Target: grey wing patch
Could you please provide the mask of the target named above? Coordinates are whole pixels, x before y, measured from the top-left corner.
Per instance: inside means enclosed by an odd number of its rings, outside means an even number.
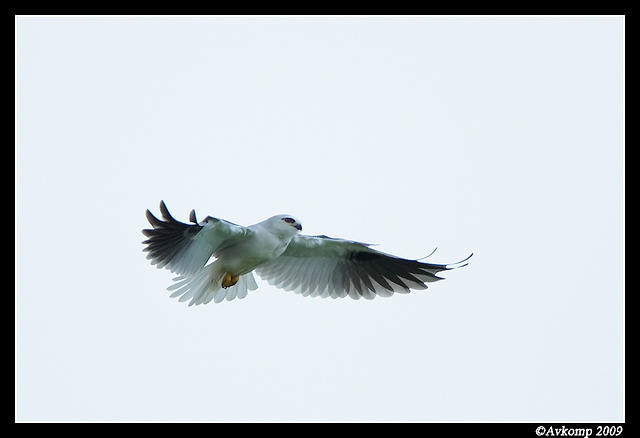
[[[325,235],[321,235],[305,236],[304,235],[301,237],[308,237],[327,240],[337,242],[353,243],[354,244],[365,246],[366,247],[373,246],[376,244],[367,243],[356,241],[348,240],[340,238],[336,238]]]

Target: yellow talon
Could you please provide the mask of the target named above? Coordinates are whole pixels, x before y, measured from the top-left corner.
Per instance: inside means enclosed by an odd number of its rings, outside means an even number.
[[[238,282],[239,278],[239,275],[233,276],[228,272],[224,275],[221,286],[225,289],[234,285]]]

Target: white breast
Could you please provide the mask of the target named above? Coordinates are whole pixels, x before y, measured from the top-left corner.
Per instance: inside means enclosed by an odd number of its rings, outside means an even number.
[[[224,249],[218,253],[218,257],[225,269],[234,275],[241,275],[251,271],[261,264],[266,263],[280,256],[286,249],[291,239],[284,240],[266,230],[258,228],[254,232],[249,239]]]

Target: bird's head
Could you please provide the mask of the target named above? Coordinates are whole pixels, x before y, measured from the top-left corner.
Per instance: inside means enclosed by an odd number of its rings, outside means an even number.
[[[268,220],[270,226],[279,231],[285,234],[296,234],[302,230],[302,225],[298,219],[293,216],[286,214],[282,214],[274,216]]]

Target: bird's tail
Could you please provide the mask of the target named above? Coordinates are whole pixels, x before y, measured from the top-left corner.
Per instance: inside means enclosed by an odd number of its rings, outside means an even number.
[[[230,301],[236,298],[241,299],[246,297],[249,290],[256,290],[258,286],[253,276],[252,272],[240,276],[236,284],[225,289],[221,285],[225,272],[218,261],[216,261],[204,267],[190,276],[182,276],[172,279],[177,282],[167,288],[170,291],[176,291],[171,294],[171,297],[180,297],[178,301],[183,302],[191,299],[189,306],[193,305],[206,304],[212,301],[218,303],[224,300]]]

